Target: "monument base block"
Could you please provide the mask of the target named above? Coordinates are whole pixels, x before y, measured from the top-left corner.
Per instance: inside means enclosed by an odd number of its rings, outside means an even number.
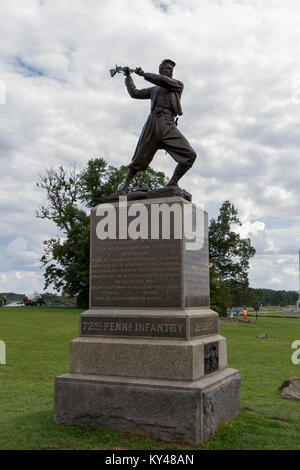
[[[91,216],[90,309],[80,315],[80,334],[70,344],[70,362],[69,373],[55,378],[54,420],[56,424],[88,425],[176,440],[197,444],[209,438],[221,424],[234,418],[240,412],[240,378],[238,370],[228,369],[226,339],[219,334],[218,314],[210,309],[209,274],[208,214],[179,194],[180,188],[168,187],[149,194],[136,205],[137,200],[113,202],[92,208]],[[115,223],[115,236],[110,238],[102,237],[108,211]],[[142,237],[132,236],[132,226],[141,228]],[[134,218],[139,212],[141,219]]]
[[[198,444],[213,434],[220,423],[228,421],[235,417],[240,411],[240,376],[237,370],[226,368],[203,377],[195,381],[185,381],[131,378],[112,376],[105,376],[82,374],[67,374],[55,378],[55,408],[54,423],[61,424],[77,425],[86,424],[96,427],[100,426],[112,429],[181,440],[194,444]]]

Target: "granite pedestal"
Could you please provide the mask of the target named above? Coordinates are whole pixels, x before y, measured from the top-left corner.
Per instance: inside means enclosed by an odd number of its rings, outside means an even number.
[[[55,378],[55,423],[88,424],[198,443],[207,438],[215,431],[220,423],[231,419],[239,413],[240,381],[239,372],[227,367],[226,340],[218,333],[218,314],[209,308],[209,288],[207,214],[188,201],[180,197],[137,201],[110,204],[116,209],[115,238],[106,240],[102,230],[108,213],[102,204],[91,211],[90,308],[80,317],[80,337],[70,342],[70,373]],[[138,221],[141,239],[125,239],[127,229],[135,238]],[[191,240],[192,231],[196,233],[195,242]],[[167,228],[169,222],[169,238],[165,239]]]

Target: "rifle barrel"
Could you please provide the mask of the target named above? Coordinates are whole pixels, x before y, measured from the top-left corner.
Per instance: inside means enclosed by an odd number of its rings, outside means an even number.
[[[116,68],[115,69],[111,69],[110,72],[111,77],[113,77],[117,74],[116,73],[124,72],[124,69],[127,67],[116,66]],[[130,73],[134,73],[136,70],[137,69],[132,69],[128,67],[128,69]]]

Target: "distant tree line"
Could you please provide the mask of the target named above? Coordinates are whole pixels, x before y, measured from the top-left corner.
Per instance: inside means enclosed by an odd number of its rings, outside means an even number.
[[[5,297],[6,295],[7,303],[7,304],[11,302],[17,302],[22,301],[25,296],[25,294],[10,293],[6,293],[2,292],[4,293],[0,293],[0,300],[2,300],[4,295]]]
[[[257,304],[265,306],[269,306],[268,305],[284,307],[290,305],[295,305],[297,300],[298,300],[299,294],[295,291],[278,290],[266,289],[261,288],[259,289],[250,288],[250,294],[254,297]]]
[[[23,300],[26,296],[26,294],[10,293],[6,293],[2,292],[4,293],[0,293],[0,303],[5,295],[7,303],[8,304],[12,302],[22,302]],[[36,298],[41,298],[46,301],[56,302],[60,302],[60,298],[57,294],[49,292],[38,293],[37,291],[33,293],[33,297]]]

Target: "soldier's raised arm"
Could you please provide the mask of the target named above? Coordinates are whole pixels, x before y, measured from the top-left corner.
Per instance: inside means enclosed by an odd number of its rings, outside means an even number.
[[[151,88],[147,88],[138,90],[136,87],[134,82],[131,76],[129,70],[126,75],[125,82],[129,94],[132,98],[141,99],[150,99],[151,97]]]
[[[138,67],[135,72],[139,75],[143,77],[148,81],[153,84],[167,89],[171,91],[179,93],[183,91],[184,86],[182,82],[173,78],[166,76],[168,75],[159,74],[147,73],[143,71],[140,67]]]

